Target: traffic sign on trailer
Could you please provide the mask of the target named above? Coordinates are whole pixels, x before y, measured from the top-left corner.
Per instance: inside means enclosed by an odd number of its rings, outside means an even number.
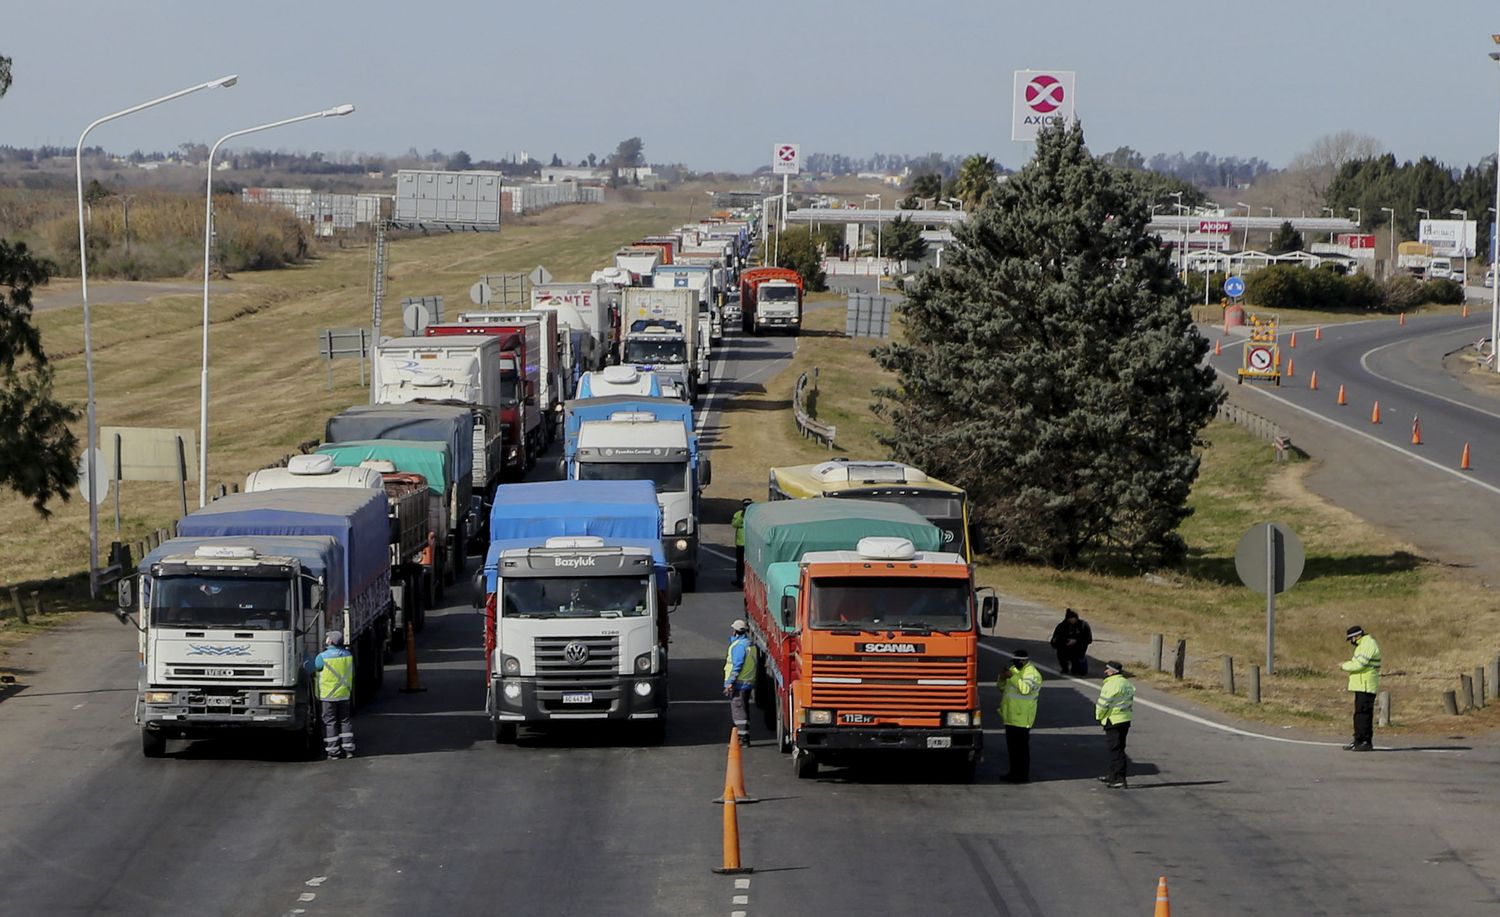
[[[532,284],[538,286],[547,284],[551,282],[554,276],[544,267],[539,265],[527,276]]]
[[[483,281],[480,281],[471,286],[469,293],[472,302],[477,305],[488,305],[491,301],[493,291],[489,284]]]
[[[407,336],[420,336],[431,322],[431,315],[427,307],[419,302],[411,302],[403,308],[403,325]]]
[[[800,173],[800,145],[793,143],[781,143],[775,145],[773,149],[773,174],[783,174],[792,175]]]

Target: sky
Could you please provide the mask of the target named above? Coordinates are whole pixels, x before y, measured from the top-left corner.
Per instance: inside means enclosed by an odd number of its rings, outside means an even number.
[[[1487,58],[1500,23],[1498,0],[1455,0],[1431,6],[1391,0],[1266,0],[1252,4],[1085,0],[942,0],[938,3],[838,0],[705,0],[501,2],[497,0],[225,2],[34,0],[0,28],[0,55],[12,57],[14,85],[0,103],[0,145],[74,147],[83,128],[98,117],[228,73],[240,75],[236,87],[203,91],[96,128],[88,140],[115,153],[161,150],[347,102],[358,109],[349,117],[316,120],[233,141],[245,148],[401,154],[410,149],[467,150],[474,159],[606,156],[624,138],[641,136],[648,162],[680,162],[699,170],[751,170],[769,162],[774,143],[797,142],[808,153],[987,153],[1012,169],[1024,163],[1030,147],[1009,140],[1014,69],[1076,70],[1077,115],[1096,154],[1127,145],[1145,154],[1206,150],[1221,156],[1260,157],[1280,167],[1322,135],[1345,129],[1373,135],[1402,160],[1428,155],[1455,166],[1471,163],[1496,150],[1500,65]]]

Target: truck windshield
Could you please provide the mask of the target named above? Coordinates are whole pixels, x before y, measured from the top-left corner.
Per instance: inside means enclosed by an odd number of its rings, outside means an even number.
[[[515,405],[518,401],[518,385],[517,374],[513,371],[502,371],[500,378],[500,393],[501,403],[507,405]]]
[[[811,626],[820,629],[874,629],[966,630],[970,628],[970,593],[967,580],[943,578],[891,577],[825,577],[814,579],[811,586]]]
[[[797,290],[795,286],[762,286],[757,292],[758,299],[762,302],[795,303],[797,299]]]
[[[578,466],[578,480],[595,481],[644,480],[652,482],[658,493],[686,491],[687,487],[687,464],[679,462],[595,462],[579,461]]]
[[[152,584],[151,619],[153,626],[193,629],[284,630],[289,628],[293,598],[291,581],[277,578],[239,578],[196,576],[173,576],[156,579]]]
[[[686,344],[682,339],[643,337],[637,337],[626,340],[623,362],[635,364],[682,363],[686,361]]]
[[[508,617],[545,618],[637,617],[648,614],[648,599],[651,582],[649,577],[604,577],[544,578],[506,578],[502,584],[501,615]]]

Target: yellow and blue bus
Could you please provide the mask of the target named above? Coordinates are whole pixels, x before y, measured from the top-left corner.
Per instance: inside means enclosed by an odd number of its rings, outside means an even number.
[[[932,478],[917,468],[898,462],[839,458],[817,464],[771,468],[769,476],[769,500],[839,497],[893,502],[909,507],[943,531],[944,549],[972,560],[971,540],[969,536],[967,495],[960,487]]]

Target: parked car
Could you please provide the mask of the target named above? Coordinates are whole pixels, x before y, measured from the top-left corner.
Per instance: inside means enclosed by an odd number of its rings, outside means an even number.
[[[1493,288],[1495,285],[1495,268],[1491,266],[1485,273],[1483,279],[1483,286],[1487,288]]]

